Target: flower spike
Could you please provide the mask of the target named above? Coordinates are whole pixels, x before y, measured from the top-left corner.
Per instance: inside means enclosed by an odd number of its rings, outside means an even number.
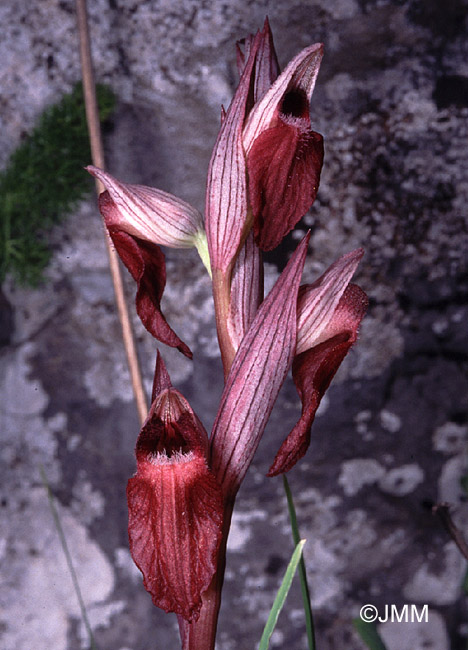
[[[143,574],[145,588],[151,595],[154,604],[168,612],[175,612],[189,622],[198,618],[202,602],[201,597],[209,585],[216,569],[217,555],[221,537],[223,504],[220,488],[207,464],[206,458],[208,438],[205,430],[185,399],[176,389],[168,386],[168,375],[162,360],[158,357],[154,386],[157,393],[136,444],[137,472],[128,482],[127,491],[129,514],[129,538],[132,557]]]
[[[221,124],[208,169],[204,225],[200,214],[189,205],[167,193],[144,186],[123,183],[93,165],[86,169],[106,186],[98,205],[118,254],[137,283],[136,309],[144,325],[156,338],[190,356],[191,352],[167,323],[160,309],[166,278],[165,257],[159,246],[182,248],[195,246],[211,275],[217,333],[225,384],[210,438],[186,399],[173,385],[158,351],[152,391],[151,408],[136,440],[136,473],[127,483],[129,551],[143,575],[143,583],[156,606],[177,615],[183,650],[214,650],[229,528],[236,494],[253,459],[280,390],[290,369],[303,406],[300,418],[279,449],[267,475],[287,472],[306,452],[310,442],[311,427],[321,399],[356,337],[368,303],[366,293],[350,282],[363,254],[361,248],[341,257],[314,283],[300,287],[310,233],[305,236],[264,300],[262,251],[274,249],[309,209],[316,197],[324,155],[322,136],[311,129],[310,104],[324,49],[320,43],[303,49],[281,74],[267,18],[262,30],[237,43],[237,59],[240,81],[227,111],[221,107]]]

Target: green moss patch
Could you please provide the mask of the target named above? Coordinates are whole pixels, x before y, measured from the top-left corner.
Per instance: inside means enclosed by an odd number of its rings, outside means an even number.
[[[57,103],[47,108],[39,119],[35,128],[12,154],[5,169],[0,174],[0,282],[9,274],[21,285],[37,286],[43,279],[43,273],[51,254],[48,238],[51,228],[61,222],[93,186],[83,167],[91,162],[91,155],[87,129],[82,85],[78,84],[71,93],[67,94]],[[106,122],[115,106],[115,97],[108,87],[98,85],[97,94],[101,122]]]

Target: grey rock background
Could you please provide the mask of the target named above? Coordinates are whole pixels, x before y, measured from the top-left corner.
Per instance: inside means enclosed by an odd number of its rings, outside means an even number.
[[[468,625],[462,582],[466,564],[429,509],[434,501],[450,501],[457,524],[467,533],[468,510],[459,479],[466,475],[468,383],[467,153],[468,81],[467,3],[462,0],[393,0],[214,1],[88,0],[97,80],[111,84],[119,99],[112,131],[104,137],[109,170],[125,180],[153,185],[177,194],[202,209],[207,164],[218,127],[220,103],[228,104],[236,83],[234,41],[260,27],[268,13],[282,65],[307,44],[323,40],[326,52],[312,104],[313,127],[325,135],[326,157],[319,197],[303,224],[313,230],[305,280],[311,280],[338,256],[362,244],[367,251],[356,279],[372,299],[359,341],[340,370],[315,423],[310,451],[291,476],[312,590],[320,650],[363,649],[350,623],[365,603],[429,606],[428,623],[385,623],[379,627],[389,650],[465,648]],[[55,254],[46,285],[38,291],[21,290],[6,282],[0,294],[1,471],[0,548],[1,574],[0,647],[4,650],[75,650],[89,646],[39,472],[42,465],[54,492],[99,647],[108,650],[177,649],[176,619],[154,609],[127,551],[125,485],[134,470],[133,448],[138,428],[107,268],[102,232],[94,201],[88,202],[54,233]],[[282,481],[265,479],[270,460],[300,411],[293,385],[287,384],[238,500],[231,539],[219,634],[219,650],[256,648],[269,607],[292,550]],[[80,77],[73,1],[4,0],[0,7],[0,76],[1,98],[0,159],[2,165],[45,106],[60,97]],[[163,351],[173,379],[209,428],[221,389],[209,283],[195,255],[170,252],[164,308],[169,321],[196,352],[193,364],[170,351]],[[298,587],[292,591],[270,647],[306,648]],[[156,346],[134,318],[146,383],[150,386]],[[268,266],[270,283],[295,244],[291,237]]]

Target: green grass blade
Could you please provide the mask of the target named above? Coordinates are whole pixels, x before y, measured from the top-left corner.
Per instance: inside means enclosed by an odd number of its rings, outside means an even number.
[[[306,630],[309,650],[316,650],[315,634],[314,627],[313,617],[310,600],[310,593],[307,578],[305,564],[303,556],[301,555],[298,571],[300,579],[301,591],[305,616]],[[295,508],[293,501],[291,492],[288,481],[285,474],[283,474],[283,482],[288,504],[288,508],[294,544],[297,545],[300,539]]]
[[[387,650],[385,645],[378,632],[375,623],[372,623],[364,621],[360,618],[355,618],[353,622],[354,627],[366,645],[371,650]]]
[[[71,555],[68,546],[61,522],[59,514],[57,510],[52,492],[43,468],[41,465],[40,470],[41,477],[48,497],[50,507],[63,551],[65,556],[68,568],[79,604],[83,621],[89,637],[89,642],[91,650],[99,650],[95,642],[94,637],[88,616],[76,573],[73,564]]]
[[[284,576],[271,610],[261,638],[259,646],[259,650],[268,650],[270,639],[275,627],[281,610],[283,606],[292,583],[293,578],[302,555],[302,551],[306,540],[301,540],[297,545],[294,551]]]

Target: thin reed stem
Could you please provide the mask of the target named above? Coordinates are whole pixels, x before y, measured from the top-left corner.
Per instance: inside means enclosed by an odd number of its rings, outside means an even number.
[[[97,101],[96,97],[94,75],[87,14],[86,0],[76,0],[77,17],[80,46],[80,54],[87,123],[88,127],[93,165],[105,170],[105,165]],[[109,266],[114,289],[118,315],[121,325],[122,333],[138,415],[141,423],[145,421],[148,409],[136,348],[135,341],[125,297],[118,256],[106,232],[106,240],[109,262]],[[98,196],[104,189],[102,184],[96,179],[96,188]]]

